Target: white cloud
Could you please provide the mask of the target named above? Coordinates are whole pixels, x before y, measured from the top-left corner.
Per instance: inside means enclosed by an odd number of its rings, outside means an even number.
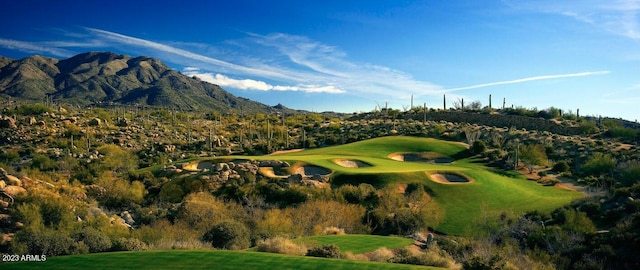
[[[292,86],[272,85],[262,81],[247,79],[234,79],[221,74],[205,73],[197,73],[197,68],[185,68],[184,73],[189,76],[194,76],[204,81],[224,87],[227,87],[244,90],[272,91],[297,91],[311,93],[330,93],[335,94],[344,93],[344,91],[333,86],[329,85],[322,86],[318,85],[302,85]]]
[[[4,47],[8,49],[16,50],[31,53],[44,53],[56,56],[63,57],[68,57],[74,55],[70,51],[63,49],[58,48],[49,46],[44,46],[37,43],[21,41],[8,39],[4,39],[0,38],[0,46]]]
[[[597,71],[593,72],[586,72],[566,74],[546,75],[530,77],[512,80],[503,81],[487,83],[468,86],[463,87],[453,88],[444,91],[448,92],[473,89],[487,87],[491,86],[511,84],[522,83],[531,81],[544,80],[563,78],[576,77],[590,76],[599,75],[609,74],[611,71]]]

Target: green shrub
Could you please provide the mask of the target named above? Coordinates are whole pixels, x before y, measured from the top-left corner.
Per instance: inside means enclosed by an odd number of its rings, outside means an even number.
[[[487,147],[485,142],[481,140],[477,140],[475,141],[474,141],[471,149],[474,154],[480,154],[486,151]]]
[[[562,173],[567,172],[570,170],[570,166],[569,166],[568,162],[563,160],[563,161],[556,162],[552,168],[553,171],[558,173]]]
[[[237,221],[231,220],[227,220],[219,223],[203,235],[202,240],[211,243],[212,247],[233,250],[239,250],[248,248],[250,245],[250,232],[245,225]]]
[[[0,161],[1,163],[10,164],[19,160],[20,158],[20,156],[18,152],[16,151],[3,151],[0,155]]]
[[[93,253],[106,251],[110,249],[112,245],[112,243],[109,237],[103,233],[93,228],[89,227],[85,227],[78,233],[74,236],[74,240],[79,242],[83,242],[88,248],[89,252]]]
[[[21,105],[17,108],[16,112],[19,114],[24,115],[41,115],[45,113],[49,113],[53,111],[52,110],[45,106],[41,104],[24,104],[26,105]]]
[[[76,242],[70,237],[57,231],[42,229],[44,230],[32,230],[22,230],[16,233],[15,237],[11,243],[11,252],[17,254],[41,254],[49,256],[53,256],[73,254],[78,252],[74,252],[74,246]]]
[[[324,245],[312,248],[307,251],[306,256],[318,257],[329,258],[341,258],[341,255],[339,247],[334,244],[327,244],[329,245]]]
[[[502,260],[502,256],[496,254],[488,258],[479,256],[474,256],[469,259],[462,262],[462,269],[469,270],[483,270],[504,269],[506,265]]]
[[[56,169],[57,165],[55,161],[50,158],[46,155],[42,154],[35,154],[32,159],[31,164],[30,162],[30,167],[42,171],[51,171]]]
[[[119,238],[114,241],[113,246],[113,250],[118,251],[140,251],[145,250],[148,248],[146,244],[140,240],[135,238]]]

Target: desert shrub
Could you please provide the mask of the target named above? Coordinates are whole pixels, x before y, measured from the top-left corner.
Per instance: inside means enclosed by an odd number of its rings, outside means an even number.
[[[563,161],[556,162],[552,168],[553,171],[558,173],[562,173],[567,172],[570,170],[570,167],[567,161],[561,160]]]
[[[0,153],[0,161],[1,163],[10,164],[19,160],[20,158],[18,151],[2,151],[4,152]]]
[[[382,247],[377,249],[369,254],[369,260],[379,262],[389,262],[394,256],[394,255],[393,251],[386,248],[386,247]]]
[[[146,244],[140,240],[135,238],[126,238],[122,237],[124,238],[119,238],[114,241],[113,244],[113,250],[118,251],[140,251],[145,250],[148,248]]]
[[[619,179],[621,183],[625,186],[630,186],[640,181],[640,167],[632,167],[622,172]]]
[[[325,227],[322,232],[323,235],[344,235],[345,233],[344,229],[332,226],[328,227]]]
[[[110,249],[112,245],[111,239],[106,235],[99,231],[93,228],[89,227],[84,227],[80,232],[76,233],[73,237],[75,241],[82,242],[88,247],[89,252],[93,253],[106,251]]]
[[[397,251],[393,258],[390,259],[391,262],[397,263],[417,265],[424,265],[429,266],[444,267],[448,268],[453,266],[455,263],[451,257],[445,252],[440,249],[436,246],[433,246],[425,252],[419,250],[413,249],[406,247],[401,249]]]
[[[46,106],[42,104],[23,104],[25,105],[20,105],[16,110],[17,113],[24,116],[31,115],[41,115],[45,113],[49,113],[53,111],[52,110]]]
[[[230,219],[239,220],[244,218],[243,214],[245,213],[240,205],[232,201],[223,201],[206,192],[198,192],[196,193],[192,193],[186,196],[178,211],[178,219],[183,220],[194,229],[198,231],[203,232],[211,228],[212,225],[224,220]]]
[[[41,171],[51,171],[56,169],[57,165],[55,161],[50,158],[46,155],[42,154],[35,154],[32,159],[30,165],[31,168],[37,169]]]
[[[201,234],[199,234],[193,230],[184,222],[180,220],[173,221],[173,223],[165,219],[161,219],[150,225],[144,225],[132,232],[132,237],[139,239],[148,245],[149,249],[171,249],[178,245],[175,243],[194,243],[194,247],[204,247],[200,240]]]
[[[96,198],[106,206],[109,207],[118,207],[127,206],[133,203],[137,204],[141,203],[146,193],[144,186],[141,182],[137,181],[130,182],[128,180],[117,177],[111,172],[103,172],[100,176],[96,184],[99,186],[104,187],[105,191],[104,195]]]
[[[236,250],[245,249],[250,246],[250,232],[244,224],[233,220],[227,220],[219,223],[214,226],[202,236],[202,240],[211,243],[212,247],[218,248]]]
[[[484,141],[480,140],[475,140],[477,141],[474,141],[471,149],[474,154],[480,154],[485,152],[487,148],[486,144]]]
[[[184,195],[184,191],[180,185],[174,182],[172,182],[163,186],[160,192],[159,192],[158,196],[160,200],[172,203],[177,203],[181,201]]]
[[[362,223],[366,209],[359,205],[347,204],[334,201],[309,201],[297,207],[290,207],[284,210],[284,214],[291,220],[294,231],[299,232],[306,236],[321,234],[324,228],[332,226],[343,228],[346,233],[365,233],[369,230]]]
[[[468,270],[484,270],[503,269],[505,268],[505,264],[502,260],[501,256],[497,254],[487,258],[479,256],[474,256],[462,262],[463,269]]]
[[[349,184],[341,186],[335,190],[336,196],[341,197],[347,202],[353,204],[358,204],[362,205],[366,207],[373,207],[377,203],[378,197],[376,193],[376,189],[370,184],[362,183],[357,186],[351,185]]]
[[[306,256],[318,257],[329,258],[341,258],[341,255],[339,247],[333,244],[327,244],[329,245],[324,245],[312,248],[307,251]]]
[[[304,256],[307,252],[307,248],[303,245],[299,245],[288,239],[283,237],[276,237],[259,241],[256,247],[256,251],[263,252],[276,253],[283,254]]]
[[[109,144],[99,147],[97,150],[100,154],[105,156],[101,158],[99,163],[92,163],[97,171],[110,170],[117,174],[131,171],[137,168],[138,161],[137,157],[130,151],[123,149],[116,145]]]
[[[342,258],[347,260],[364,261],[369,261],[369,259],[367,255],[365,254],[354,254],[354,253],[350,251],[346,251],[342,256]]]
[[[43,254],[49,256],[65,255],[79,253],[74,247],[75,240],[65,234],[60,233],[56,231],[47,229],[37,230],[28,229],[26,230],[22,230],[17,232],[11,244],[11,252],[17,254]]]
[[[267,210],[264,214],[264,217],[256,222],[255,234],[262,238],[270,238],[278,236],[298,236],[303,234],[300,227],[296,227],[294,230],[294,226],[292,220],[288,217],[287,212],[277,208]]]
[[[614,169],[616,165],[616,160],[612,156],[608,154],[604,154],[600,152],[596,152],[586,161],[583,167],[583,173],[586,175],[592,175],[599,176],[611,173]]]

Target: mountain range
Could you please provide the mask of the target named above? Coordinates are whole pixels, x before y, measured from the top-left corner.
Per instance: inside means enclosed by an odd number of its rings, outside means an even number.
[[[47,98],[64,103],[79,105],[119,104],[130,105],[144,105],[164,107],[183,110],[211,110],[223,112],[269,112],[289,110],[280,104],[273,107],[244,98],[235,96],[216,85],[183,74],[170,68],[159,60],[145,56],[135,57],[108,52],[86,52],[63,60],[35,55],[17,60],[0,56],[0,96],[21,100],[41,101]]]

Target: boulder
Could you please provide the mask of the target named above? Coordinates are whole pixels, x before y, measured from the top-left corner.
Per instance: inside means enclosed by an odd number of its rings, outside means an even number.
[[[293,174],[286,178],[288,179],[285,179],[289,182],[295,183],[300,182],[302,181],[303,177],[301,174]]]
[[[4,180],[9,184],[7,185],[22,186],[22,181],[16,177],[12,175],[7,175],[3,176]]]
[[[22,193],[26,193],[27,191],[27,190],[19,186],[16,186],[10,185],[1,190],[3,191],[8,195],[12,197],[14,197]]]
[[[12,118],[7,116],[3,116],[5,117],[0,118],[0,128],[16,129],[17,127],[15,119]]]
[[[135,223],[135,221],[132,216],[128,211],[123,211],[120,215],[120,216],[125,222],[127,224],[131,226],[133,226]]]
[[[314,180],[325,183],[328,183],[329,181],[329,177],[324,175],[315,174],[311,176],[311,179]]]
[[[217,171],[229,171],[230,169],[229,165],[226,163],[216,163],[214,170]]]
[[[98,118],[94,118],[90,120],[88,124],[91,126],[100,126],[102,124],[102,120]]]

